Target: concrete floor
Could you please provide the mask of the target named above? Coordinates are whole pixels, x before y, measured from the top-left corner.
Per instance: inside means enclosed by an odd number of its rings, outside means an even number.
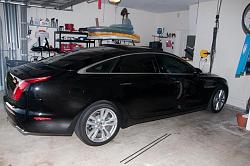
[[[114,166],[125,165],[120,163],[120,161],[159,137],[166,133],[173,134],[138,157],[127,164],[129,166],[237,166],[250,166],[250,133],[243,130],[239,130],[234,124],[235,111],[228,107],[218,114],[214,114],[204,111],[147,123],[136,125],[120,131],[115,139],[108,144],[100,147],[91,147],[84,144],[74,135],[72,137],[50,136],[24,136],[21,134],[6,121],[6,116],[3,110],[2,99],[1,94],[0,99],[0,166],[67,166],[71,165],[88,166]]]

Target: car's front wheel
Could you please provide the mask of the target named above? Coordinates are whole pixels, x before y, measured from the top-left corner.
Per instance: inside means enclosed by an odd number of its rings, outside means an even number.
[[[120,122],[119,118],[119,114],[118,111],[114,105],[105,103],[97,103],[99,104],[94,104],[89,107],[85,110],[83,112],[79,119],[75,129],[76,135],[85,143],[92,146],[99,146],[107,143],[113,139],[116,135],[118,132],[120,127],[119,122]]]
[[[218,87],[213,93],[208,106],[208,110],[212,111],[212,112],[216,113],[220,112],[223,108],[227,100],[228,94],[227,88],[226,88],[222,86],[220,87]]]

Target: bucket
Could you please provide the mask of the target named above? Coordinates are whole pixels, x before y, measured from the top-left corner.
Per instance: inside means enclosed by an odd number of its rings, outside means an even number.
[[[74,24],[65,24],[65,30],[74,31]]]
[[[243,115],[245,114],[241,113],[237,113],[236,118],[237,116],[237,122],[239,127],[244,128],[246,128],[248,118],[245,118]]]

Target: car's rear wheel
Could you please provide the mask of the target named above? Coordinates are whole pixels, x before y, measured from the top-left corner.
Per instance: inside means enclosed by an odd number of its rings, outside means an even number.
[[[92,146],[99,146],[107,143],[113,139],[115,137],[119,130],[120,126],[119,114],[117,109],[116,108],[113,104],[101,103],[97,103],[92,105],[85,110],[83,112],[79,119],[75,129],[76,135],[85,143]]]
[[[227,100],[228,94],[228,92],[226,88],[222,86],[220,87],[218,87],[213,93],[208,106],[208,110],[212,111],[212,112],[216,113],[220,112],[223,108]]]

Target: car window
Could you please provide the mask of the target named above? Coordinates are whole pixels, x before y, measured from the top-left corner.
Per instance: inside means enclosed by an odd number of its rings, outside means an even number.
[[[154,55],[146,54],[133,54],[135,55],[131,55],[120,58],[120,60],[119,62],[113,71],[113,73],[156,73],[157,71]]]
[[[75,67],[84,67],[91,64],[95,62],[94,58],[95,52],[85,51],[75,51],[77,52],[72,52],[63,54],[45,59],[37,62],[39,64],[44,64],[52,66],[59,68],[66,69],[72,69]]]
[[[88,48],[77,51],[64,54],[62,54],[45,59],[38,62],[36,62],[35,66],[40,65],[44,66],[44,65],[63,69],[70,70],[78,70],[101,61],[120,55],[123,52],[118,49],[110,47],[95,47],[93,48]]]
[[[109,73],[112,68],[114,65],[114,64],[117,60],[117,58],[115,59],[109,60],[102,63],[101,63],[89,68],[89,69],[86,70],[86,72],[90,72],[94,73],[92,72],[99,73]]]
[[[159,65],[160,69],[162,73],[192,73],[194,72],[194,68],[190,65],[177,58],[164,54],[160,54],[155,57],[157,57],[157,61]]]

